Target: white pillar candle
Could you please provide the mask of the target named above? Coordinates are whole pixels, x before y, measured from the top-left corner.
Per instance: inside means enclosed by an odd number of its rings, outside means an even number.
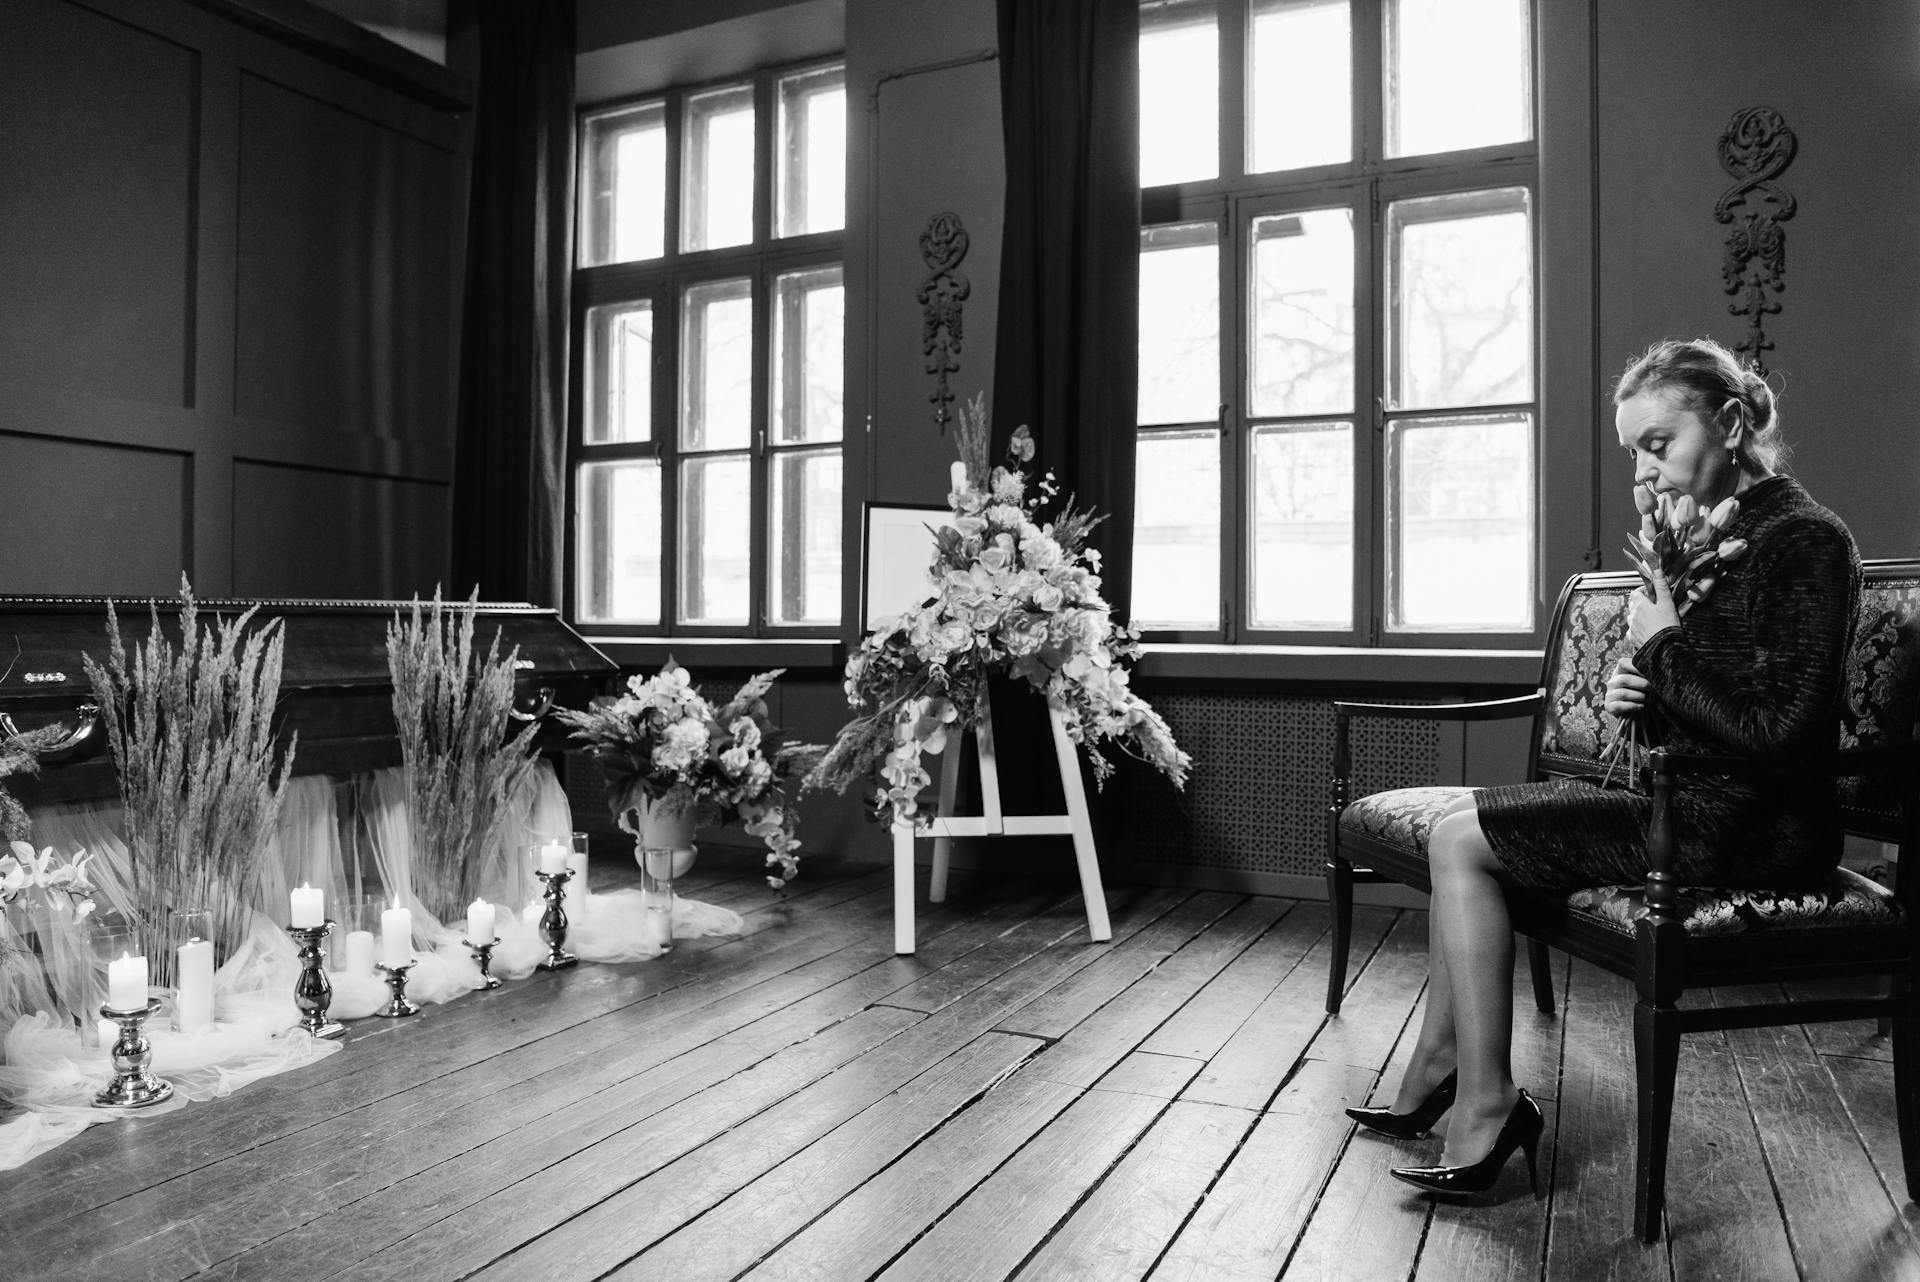
[[[545,844],[538,849],[538,871],[551,876],[565,872],[567,868],[568,848],[556,840]]]
[[[469,908],[467,918],[467,941],[474,945],[484,945],[494,941],[496,910],[493,904],[477,899]]]
[[[582,834],[575,834],[573,848],[567,851],[566,866],[573,876],[568,888],[570,895],[582,903],[588,891],[588,875],[589,871],[588,856]]]
[[[324,924],[324,889],[304,885],[291,891],[291,909],[290,924],[297,928],[317,927]]]
[[[213,1023],[213,993],[214,955],[212,942],[195,938],[179,946],[177,970],[178,984],[175,1006],[175,1019],[181,1033],[191,1034]]]
[[[121,959],[110,961],[108,970],[109,988],[108,1003],[113,1009],[126,1011],[145,1010],[148,1000],[148,964],[145,956],[133,957],[123,954]]]
[[[344,944],[345,971],[355,975],[365,977],[373,977],[375,964],[375,945],[372,931],[358,930],[347,933]]]
[[[396,969],[412,962],[411,915],[409,909],[399,906],[397,899],[393,907],[383,910],[381,920],[381,960],[384,965]]]

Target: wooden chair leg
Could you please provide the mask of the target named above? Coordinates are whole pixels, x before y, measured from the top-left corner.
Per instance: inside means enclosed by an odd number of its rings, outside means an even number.
[[[1325,1008],[1330,1015],[1339,1013],[1344,993],[1352,922],[1353,894],[1353,868],[1347,861],[1336,856],[1328,859],[1326,866],[1328,897],[1332,920],[1330,937],[1331,951],[1328,991]]]
[[[910,824],[900,823],[893,827],[894,859],[894,917],[896,954],[909,955],[915,952],[914,892],[915,874],[914,849],[914,831]]]
[[[1634,1018],[1635,1065],[1638,1090],[1637,1120],[1638,1124],[1634,1230],[1642,1242],[1657,1242],[1664,1208],[1665,1174],[1681,1032],[1675,1010],[1642,999],[1636,1003]]]
[[[1920,1202],[1920,990],[1908,978],[1897,978],[1893,985],[1897,1011],[1891,1018],[1891,1041],[1893,1054],[1897,1120],[1909,1200]]]
[[[1526,941],[1531,980],[1537,1008],[1542,1013],[1550,1015],[1555,1013],[1550,951],[1546,945],[1529,937]]]

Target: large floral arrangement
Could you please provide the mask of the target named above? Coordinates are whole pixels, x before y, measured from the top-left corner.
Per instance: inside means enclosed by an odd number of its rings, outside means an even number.
[[[809,782],[840,791],[879,774],[873,812],[883,823],[920,816],[919,792],[931,782],[922,757],[944,750],[952,732],[978,723],[989,675],[1022,679],[1061,714],[1068,736],[1085,751],[1098,787],[1114,771],[1101,746],[1109,744],[1145,760],[1183,787],[1191,763],[1160,716],[1129,687],[1129,668],[1138,656],[1138,631],[1117,625],[1100,593],[1100,553],[1086,542],[1100,519],[1066,502],[1049,520],[1045,511],[1059,495],[1050,472],[1034,485],[1021,465],[1032,461],[1035,447],[1026,426],[1013,432],[1006,465],[988,469],[985,399],[977,396],[958,416],[961,460],[952,465],[951,524],[936,531],[936,551],[929,569],[930,597],[874,632],[848,661],[844,683],[850,706],[860,712],[841,732]]]
[[[718,710],[695,687],[687,671],[670,660],[656,676],[630,678],[624,694],[581,711],[561,709],[554,713],[599,760],[606,776],[609,807],[624,830],[638,834],[642,800],[672,808],[694,807],[700,824],[737,823],[768,846],[769,883],[778,889],[797,874],[800,843],[795,834],[800,783],[823,753],[821,746],[787,741],[770,720],[765,697],[784,668],[756,675]]]

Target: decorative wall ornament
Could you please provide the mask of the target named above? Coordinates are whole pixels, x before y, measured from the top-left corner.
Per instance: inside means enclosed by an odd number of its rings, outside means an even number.
[[[1780,225],[1797,210],[1794,196],[1775,182],[1797,153],[1797,137],[1778,112],[1768,106],[1755,106],[1736,111],[1717,142],[1720,165],[1737,181],[1718,198],[1714,212],[1717,221],[1733,226],[1726,235],[1722,269],[1725,292],[1741,296],[1728,307],[1731,314],[1748,318],[1748,333],[1735,345],[1761,373],[1767,372],[1761,354],[1775,345],[1763,332],[1763,317],[1781,311],[1781,303],[1769,296],[1784,291],[1784,231]]]
[[[935,406],[935,424],[943,435],[954,416],[949,375],[959,368],[958,356],[963,342],[963,304],[970,294],[970,281],[956,270],[969,249],[970,239],[957,214],[947,211],[933,216],[918,240],[929,273],[917,291],[917,299],[923,306],[923,351],[927,358],[925,371],[935,376],[935,386],[928,399]]]

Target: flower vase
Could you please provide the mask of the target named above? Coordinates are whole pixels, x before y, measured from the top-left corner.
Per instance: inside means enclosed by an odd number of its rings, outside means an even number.
[[[665,952],[672,948],[673,881],[692,867],[696,852],[693,842],[697,808],[693,795],[686,788],[677,788],[659,798],[639,794],[629,812],[633,817],[636,860],[640,868],[646,938]]]

